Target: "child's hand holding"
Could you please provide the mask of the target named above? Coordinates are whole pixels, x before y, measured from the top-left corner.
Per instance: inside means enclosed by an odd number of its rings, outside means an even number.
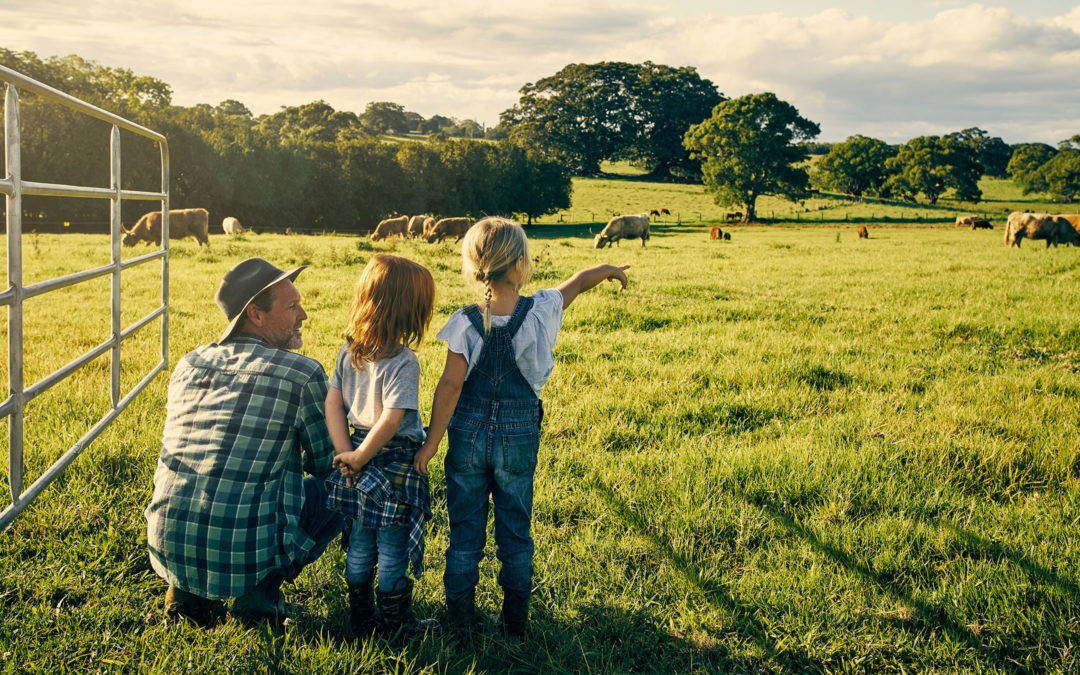
[[[426,443],[414,454],[414,467],[418,473],[424,476],[428,476],[428,465],[430,461],[434,456],[438,449],[438,444],[430,445]]]
[[[353,477],[357,476],[370,459],[363,453],[359,450],[352,451],[336,455],[333,460],[333,467],[339,469],[345,477]]]

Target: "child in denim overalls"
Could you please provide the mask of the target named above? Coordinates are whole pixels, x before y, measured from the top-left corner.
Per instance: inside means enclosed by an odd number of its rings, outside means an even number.
[[[326,400],[326,423],[337,453],[332,464],[338,469],[327,480],[327,507],[345,514],[348,526],[346,568],[352,631],[362,638],[376,629],[375,601],[377,597],[383,628],[389,633],[429,628],[433,622],[416,620],[411,613],[413,583],[409,576],[409,567],[418,578],[422,571],[424,525],[431,512],[428,478],[417,473],[412,460],[426,435],[418,412],[419,360],[409,346],[419,344],[431,318],[435,292],[433,277],[425,267],[399,256],[381,254],[374,256],[361,274],[352,302],[344,347],[340,348]],[[378,571],[378,589],[374,589],[376,567]]]
[[[524,636],[532,585],[534,544],[530,534],[534,475],[539,447],[542,406],[538,395],[554,366],[553,349],[564,311],[578,295],[609,279],[627,285],[626,266],[600,265],[578,272],[554,289],[545,289],[528,298],[518,294],[531,275],[531,263],[525,231],[515,221],[489,216],[471,227],[462,242],[463,274],[485,285],[483,305],[471,305],[453,314],[437,336],[448,344],[446,365],[436,389],[428,435],[413,464],[423,476],[446,431],[449,437],[445,468],[450,535],[444,580],[449,628],[460,635],[472,630],[475,618],[475,591],[485,544],[489,496],[493,505],[497,557],[501,564],[499,583],[503,587],[502,625],[507,635]]]

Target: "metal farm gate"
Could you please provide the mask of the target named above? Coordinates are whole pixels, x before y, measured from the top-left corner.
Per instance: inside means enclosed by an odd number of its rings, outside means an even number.
[[[4,111],[5,173],[0,180],[0,190],[6,201],[8,288],[0,290],[0,306],[8,307],[8,397],[0,403],[0,419],[8,420],[8,478],[11,502],[0,514],[0,531],[4,530],[127,406],[168,364],[169,196],[169,153],[166,139],[162,135],[1,66],[0,80],[6,84]],[[110,188],[30,182],[22,179],[19,90],[110,124]],[[26,195],[110,200],[111,264],[27,285],[23,285],[22,198]],[[111,338],[49,375],[30,385],[24,384],[23,301],[37,296],[104,276],[111,276]],[[111,409],[33,483],[24,489],[24,407],[31,401],[107,351],[111,359]],[[121,207],[123,200],[159,201],[163,214],[161,249],[125,261],[121,260]],[[158,193],[121,189],[121,129],[153,141],[160,149],[161,189]],[[160,259],[162,304],[126,328],[121,326],[121,275],[124,270]],[[161,358],[131,391],[125,394],[121,390],[120,343],[158,318],[161,322]]]

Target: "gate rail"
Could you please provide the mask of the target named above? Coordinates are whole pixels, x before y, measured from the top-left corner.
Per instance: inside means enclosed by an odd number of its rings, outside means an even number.
[[[8,474],[11,502],[0,514],[0,531],[4,530],[130,403],[168,364],[169,232],[169,151],[165,136],[82,101],[0,65],[0,81],[6,84],[4,111],[5,173],[0,180],[0,191],[6,202],[8,288],[0,292],[0,306],[8,307],[8,398],[0,403],[0,419],[8,417]],[[22,176],[19,90],[26,91],[112,125],[110,140],[110,187],[103,188],[23,181]],[[110,222],[111,264],[27,285],[23,285],[22,224],[22,199],[23,195],[107,199],[111,202]],[[111,338],[30,386],[24,384],[23,301],[37,296],[104,276],[111,276]],[[93,360],[111,352],[111,409],[24,491],[24,409],[28,403]],[[160,201],[163,213],[161,249],[125,261],[121,259],[121,207],[123,200]],[[161,191],[152,192],[121,189],[121,129],[149,139],[159,145],[161,160]],[[121,272],[127,269],[161,259],[162,304],[127,328],[121,328]],[[130,392],[122,394],[120,347],[122,342],[158,318],[161,322],[161,350],[160,359]]]

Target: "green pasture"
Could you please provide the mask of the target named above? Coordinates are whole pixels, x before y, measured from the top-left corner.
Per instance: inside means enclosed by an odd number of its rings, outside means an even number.
[[[983,200],[975,203],[957,201],[948,193],[934,205],[918,202],[902,202],[869,197],[858,199],[845,195],[822,192],[797,203],[768,195],[759,199],[757,205],[758,219],[773,225],[815,225],[838,226],[853,224],[917,227],[935,227],[954,223],[956,215],[981,215],[1000,227],[1005,223],[1008,213],[1018,210],[1059,213],[1077,213],[1080,207],[1072,204],[1055,204],[1042,195],[1022,195],[1020,187],[1011,181],[984,177],[980,184]],[[667,209],[671,214],[652,218],[653,224],[725,224],[725,214],[742,211],[742,204],[718,205],[700,184],[651,182],[637,170],[624,163],[604,163],[605,176],[597,178],[574,177],[571,208],[541,218],[536,222],[544,224],[585,223],[597,233],[613,214],[636,213]]]
[[[531,289],[554,285],[576,270],[600,261],[631,265],[625,293],[608,283],[579,298],[566,314],[552,379],[544,391],[546,418],[535,486],[536,585],[530,637],[520,645],[490,632],[464,647],[437,633],[408,640],[348,641],[342,553],[334,548],[285,591],[304,611],[281,635],[228,623],[210,631],[163,622],[164,583],[148,567],[142,510],[150,498],[168,378],[163,374],[0,538],[0,672],[544,672],[1078,672],[1080,664],[1080,249],[1028,243],[1019,249],[1004,247],[1001,232],[874,222],[868,240],[857,240],[853,225],[734,226],[728,242],[709,241],[707,225],[658,223],[646,248],[633,240],[604,251],[593,249],[587,220],[574,224],[530,227],[535,276]],[[352,287],[368,257],[381,250],[407,256],[431,268],[439,288],[436,317],[421,350],[424,419],[445,353],[433,335],[453,310],[476,297],[462,280],[457,246],[396,240],[373,244],[351,236],[247,235],[232,239],[216,234],[209,249],[176,241],[171,262],[170,365],[193,346],[215,339],[225,322],[211,299],[223,272],[243,258],[260,255],[280,265],[311,264],[298,281],[308,313],[304,353],[331,365],[342,332]],[[36,381],[109,337],[107,280],[30,301],[26,309],[27,383]],[[26,414],[27,474],[32,479],[93,424],[108,404],[108,356],[30,404]],[[103,235],[27,235],[24,245],[28,281],[108,262]],[[426,576],[417,584],[418,613],[438,617],[443,607],[441,576],[448,529],[441,462],[435,462]],[[152,310],[160,298],[157,263],[130,271],[124,282],[124,324]],[[692,208],[690,186],[645,187],[644,198],[611,195],[603,209]],[[123,382],[130,388],[154,360],[160,334],[153,326],[122,350]],[[479,603],[494,612],[499,598],[493,554],[482,566]]]

